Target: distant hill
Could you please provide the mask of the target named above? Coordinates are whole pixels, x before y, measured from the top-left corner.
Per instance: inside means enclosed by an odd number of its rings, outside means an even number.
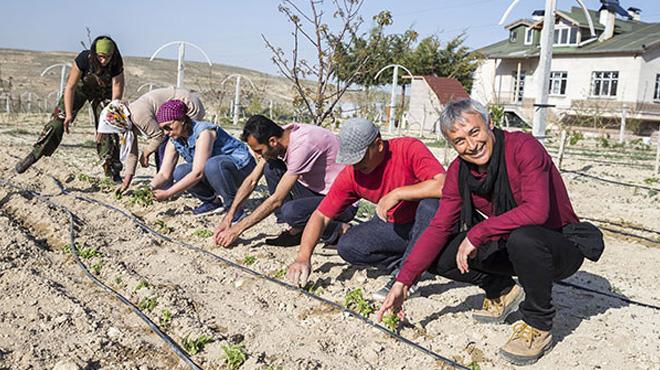
[[[259,96],[263,106],[267,106],[269,100],[273,100],[274,104],[283,104],[290,105],[293,95],[291,84],[285,78],[238,67],[216,64],[211,67],[204,63],[188,61],[185,66],[185,87],[200,92],[209,111],[216,111],[218,105],[228,108],[234,96],[234,84],[233,80],[227,82],[222,89],[221,82],[229,75],[239,73],[248,77],[255,84],[256,92],[250,87],[248,82],[242,79],[242,102],[249,103],[249,95]],[[11,92],[14,99],[26,92],[33,92],[43,99],[50,93],[59,89],[60,79],[60,69],[53,69],[43,78],[39,74],[48,66],[59,63],[71,63],[77,54],[69,52],[46,52],[0,48],[0,79],[3,83],[0,89],[9,90],[8,82],[11,81]],[[150,63],[149,58],[124,56],[125,74],[126,81],[125,98],[132,100],[149,90],[145,86],[139,94],[137,90],[141,85],[152,82],[161,87],[176,84],[177,60],[156,59]],[[4,99],[0,104],[0,109],[4,111]],[[55,99],[53,94],[49,104]],[[39,106],[44,107],[42,101]]]

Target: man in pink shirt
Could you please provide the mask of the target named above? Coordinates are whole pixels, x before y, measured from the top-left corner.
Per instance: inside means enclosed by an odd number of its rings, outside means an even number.
[[[378,267],[397,272],[401,262],[414,243],[415,239],[427,225],[437,208],[444,179],[444,169],[425,145],[416,138],[398,138],[383,140],[377,127],[367,119],[355,118],[348,120],[340,129],[340,146],[337,162],[348,164],[337,177],[328,193],[311,217],[304,231],[298,256],[288,269],[287,277],[291,282],[304,286],[311,270],[311,258],[316,243],[328,225],[359,199],[365,199],[377,205],[376,214],[371,220],[352,227],[338,240],[337,251],[343,259],[353,265]],[[373,295],[377,299],[384,299],[394,279]]]
[[[228,247],[245,231],[272,213],[276,215],[278,222],[286,223],[291,227],[275,238],[265,240],[267,244],[279,246],[293,246],[299,244],[303,229],[312,213],[327,193],[336,176],[345,167],[335,161],[339,146],[337,136],[329,130],[313,125],[295,123],[282,127],[262,115],[251,116],[246,123],[241,137],[260,158],[254,170],[244,181],[238,190],[231,208],[216,228],[214,237],[217,244]],[[265,176],[268,188],[271,195],[247,217],[232,225],[231,221],[240,208],[240,204],[247,200],[262,176]],[[335,244],[339,236],[357,211],[357,207],[348,207],[328,228],[323,235],[323,240],[328,243]]]
[[[438,211],[404,263],[389,294],[378,313],[379,320],[389,308],[398,313],[409,288],[425,270],[453,280],[479,285],[485,292],[483,309],[475,312],[472,317],[481,322],[503,322],[519,305],[523,321],[514,325],[514,333],[499,352],[505,359],[519,365],[534,363],[553,346],[551,328],[555,311],[551,298],[553,281],[564,279],[577,271],[586,257],[594,261],[598,259],[604,248],[601,232],[590,223],[580,223],[572,208],[563,180],[544,147],[532,136],[523,132],[510,133],[494,128],[485,108],[477,102],[468,99],[448,104],[441,117],[442,133],[460,155],[449,167],[443,190],[443,200]],[[517,275],[522,288],[511,278]]]

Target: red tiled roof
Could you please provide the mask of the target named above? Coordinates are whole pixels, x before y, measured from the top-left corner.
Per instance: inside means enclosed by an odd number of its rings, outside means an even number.
[[[428,75],[422,76],[430,88],[431,88],[438,98],[441,104],[444,105],[452,101],[469,98],[469,94],[465,90],[461,83],[457,80],[453,78],[439,77]]]

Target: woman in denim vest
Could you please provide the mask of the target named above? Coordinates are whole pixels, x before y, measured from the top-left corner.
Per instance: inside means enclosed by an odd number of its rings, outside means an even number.
[[[245,144],[234,138],[221,128],[209,122],[191,120],[186,114],[188,110],[184,102],[180,100],[169,100],[160,106],[156,115],[157,122],[169,138],[160,170],[151,182],[155,199],[159,201],[164,201],[186,191],[202,201],[201,205],[193,209],[193,214],[199,215],[223,211],[223,204],[227,209],[231,206],[239,186],[255,167],[255,161]],[[187,162],[177,166],[178,157],[182,158]],[[243,212],[238,213],[236,219],[241,217]]]

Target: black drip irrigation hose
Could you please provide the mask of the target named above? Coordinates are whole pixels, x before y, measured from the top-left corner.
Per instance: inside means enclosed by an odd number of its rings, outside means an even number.
[[[66,207],[53,202],[35,191],[23,188],[3,179],[0,179],[0,185],[15,189],[20,192],[25,192],[44,202],[53,208],[58,209],[66,213],[70,221],[69,232],[70,245],[72,254],[77,265],[82,269],[84,274],[98,287],[110,294],[126,305],[140,318],[149,326],[151,330],[167,344],[173,352],[193,370],[202,370],[199,366],[193,362],[191,358],[186,353],[174,340],[165,333],[147,316],[136,306],[121,294],[105,284],[92,274],[83,262],[81,261],[76,243],[75,230],[75,215]],[[58,185],[62,191],[61,183],[56,180]]]
[[[133,215],[123,210],[93,198],[75,195],[76,199],[96,204],[121,214],[132,221],[146,232],[162,240],[176,244],[193,251],[203,254],[220,261],[231,267],[235,268],[253,276],[266,280],[290,290],[298,292],[312,299],[319,301],[347,314],[384,333],[396,340],[405,344],[431,357],[457,369],[470,370],[463,365],[443,356],[380,325],[356,312],[349,309],[335,302],[309,292],[303,289],[244,266],[194,245],[173,239],[166,236],[151,228],[142,221]],[[68,193],[65,189],[63,193]]]
[[[616,222],[608,220],[599,219],[591,217],[580,217],[581,219],[598,222],[600,223],[604,223],[621,227],[623,227],[639,231],[656,234],[660,235],[660,231],[645,228],[633,225],[630,225],[619,222]]]
[[[660,193],[660,189],[650,187],[642,185],[632,184],[618,181],[599,177],[592,175],[579,171],[562,169],[561,172],[567,173],[571,173],[593,179],[608,183],[624,186],[648,190]]]
[[[557,281],[556,284],[577,289],[604,296],[617,299],[627,303],[656,310],[660,310],[660,306],[645,303],[632,300],[622,296],[604,292],[593,289],[576,284],[564,281]]]

